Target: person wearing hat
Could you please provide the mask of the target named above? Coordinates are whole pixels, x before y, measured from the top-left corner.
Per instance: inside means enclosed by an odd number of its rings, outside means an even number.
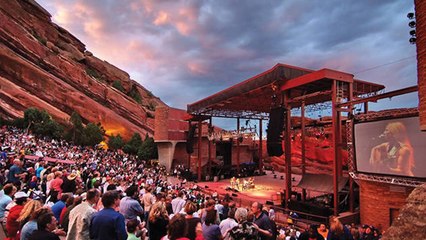
[[[14,239],[16,237],[20,227],[20,222],[17,221],[25,204],[26,203],[29,196],[24,192],[20,191],[15,193],[15,199],[16,205],[10,209],[9,214],[7,218],[6,224],[6,228],[8,235],[10,239]]]
[[[63,179],[63,183],[62,183],[61,187],[64,193],[73,193],[73,195],[76,191],[77,186],[76,179],[77,175],[75,172],[71,172],[67,177]]]

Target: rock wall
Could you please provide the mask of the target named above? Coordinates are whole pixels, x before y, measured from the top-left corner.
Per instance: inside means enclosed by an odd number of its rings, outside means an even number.
[[[100,122],[109,134],[119,134],[128,139],[135,131],[143,135],[148,134],[152,136],[154,131],[154,111],[156,106],[166,106],[163,102],[142,86],[130,78],[129,74],[107,62],[96,58],[93,54],[86,50],[85,45],[70,33],[51,21],[51,15],[33,0],[9,0],[0,2],[0,75],[0,114],[9,119],[23,116],[23,111],[30,107],[45,109],[59,122],[66,123],[73,111],[79,113],[85,122]],[[124,89],[118,90],[111,85],[118,81]],[[140,96],[139,100],[129,97],[130,91]]]
[[[423,186],[418,187],[411,193],[407,199],[407,203],[401,210],[399,216],[395,220],[392,225],[385,233],[382,238],[384,240],[414,239],[426,239],[426,185],[421,185]]]

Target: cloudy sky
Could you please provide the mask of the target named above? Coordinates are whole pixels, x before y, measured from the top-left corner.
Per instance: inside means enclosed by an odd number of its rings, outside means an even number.
[[[417,81],[416,62],[416,47],[408,43],[410,30],[406,14],[414,11],[413,0],[231,0],[42,0],[36,0],[53,15],[52,20],[69,31],[86,44],[86,48],[97,56],[128,72],[132,78],[148,89],[170,106],[185,109],[187,104],[192,103],[271,68],[278,62],[315,70],[330,68],[354,74],[356,78],[385,85],[387,91],[415,85]],[[412,107],[417,105],[417,94],[411,94],[403,98],[388,100],[380,105],[395,107],[407,106]]]

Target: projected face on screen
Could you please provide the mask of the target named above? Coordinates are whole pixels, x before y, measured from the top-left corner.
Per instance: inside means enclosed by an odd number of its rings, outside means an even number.
[[[357,170],[363,172],[416,177],[426,177],[426,168],[422,168],[426,162],[426,132],[421,132],[419,129],[418,117],[412,117],[410,118],[403,118],[373,122],[359,123],[355,125],[355,143]]]

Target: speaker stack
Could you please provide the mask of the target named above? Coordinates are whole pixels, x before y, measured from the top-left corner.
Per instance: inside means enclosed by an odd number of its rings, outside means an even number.
[[[188,131],[186,146],[186,151],[188,154],[192,154],[194,151],[193,147],[194,141],[195,132],[197,127],[195,126],[197,125],[191,125]]]
[[[267,132],[267,151],[269,156],[280,156],[283,154],[282,141],[282,133],[284,125],[285,115],[285,111],[286,111],[284,107],[279,107],[271,109]]]

